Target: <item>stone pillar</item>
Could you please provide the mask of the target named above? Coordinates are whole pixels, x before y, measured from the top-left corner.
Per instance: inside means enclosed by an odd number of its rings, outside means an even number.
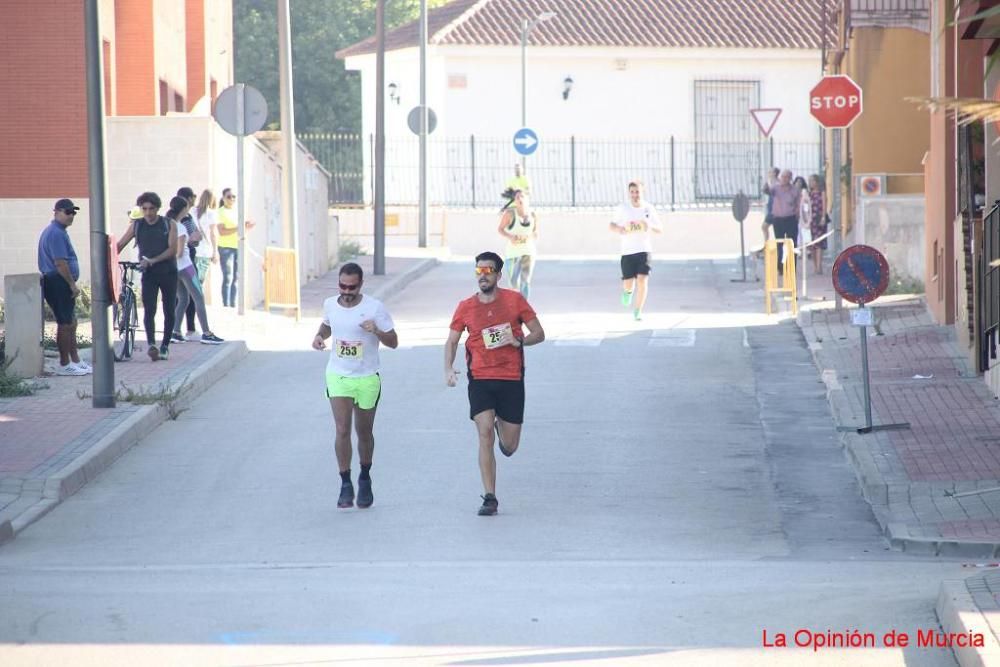
[[[24,378],[38,377],[43,371],[43,353],[41,342],[43,328],[42,309],[42,293],[39,273],[29,274],[8,274],[4,278],[5,342],[5,355],[8,362],[12,361],[7,373]]]

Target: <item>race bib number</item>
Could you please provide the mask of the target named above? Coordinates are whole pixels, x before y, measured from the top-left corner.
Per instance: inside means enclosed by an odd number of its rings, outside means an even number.
[[[347,341],[338,339],[336,342],[336,353],[338,357],[346,359],[357,360],[362,360],[363,356],[363,345],[361,341]]]
[[[512,245],[525,245],[528,241],[528,237],[523,235],[517,235],[512,241]]]
[[[487,349],[494,349],[500,347],[503,343],[506,334],[513,332],[510,323],[504,323],[483,329],[482,334],[484,344]]]
[[[631,221],[628,225],[628,232],[639,232],[643,231],[643,223],[640,221]]]

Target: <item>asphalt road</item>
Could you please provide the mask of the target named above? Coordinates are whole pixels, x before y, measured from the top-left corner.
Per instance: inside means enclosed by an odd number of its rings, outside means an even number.
[[[843,457],[816,371],[795,324],[765,319],[752,287],[728,282],[736,274],[726,262],[658,262],[645,319],[637,324],[620,304],[615,262],[540,262],[532,300],[549,337],[544,344],[526,350],[528,403],[521,449],[498,467],[499,516],[477,517],[480,490],[474,434],[464,389],[444,386],[442,345],[454,306],[476,288],[471,263],[442,263],[389,302],[401,340],[400,350],[382,352],[384,389],[376,425],[375,504],[370,510],[338,510],[332,422],[322,383],[325,356],[308,348],[316,321],[304,322],[297,341],[278,333],[172,423],[168,422],[91,484],[0,550],[0,665],[75,664],[391,664],[496,665],[559,664],[588,665],[953,665],[950,650],[915,647],[917,630],[938,629],[933,606],[941,579],[963,576],[959,565],[889,551]],[[856,631],[877,637],[876,648],[770,648],[776,637]],[[883,636],[894,629],[914,637],[908,648],[885,647]]]

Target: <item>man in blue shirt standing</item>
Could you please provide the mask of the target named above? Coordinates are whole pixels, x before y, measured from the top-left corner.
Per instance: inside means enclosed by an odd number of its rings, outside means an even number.
[[[67,231],[79,209],[69,198],[57,200],[54,206],[54,218],[41,234],[38,246],[38,266],[42,276],[43,295],[55,315],[57,323],[57,344],[60,360],[56,375],[77,376],[93,372],[90,365],[80,360],[76,340],[77,322],[75,312],[75,302],[80,290],[76,282],[79,277],[79,261]]]

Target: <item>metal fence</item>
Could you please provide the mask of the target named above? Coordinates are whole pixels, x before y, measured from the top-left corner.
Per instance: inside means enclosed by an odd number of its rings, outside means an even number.
[[[1000,204],[997,204],[984,218],[982,249],[977,262],[977,286],[980,297],[978,316],[980,331],[980,369],[984,371],[996,365],[998,338],[1000,334]]]
[[[526,161],[534,203],[547,206],[594,207],[618,204],[626,197],[626,182],[637,178],[644,181],[647,199],[661,207],[685,208],[728,204],[740,190],[753,199],[759,198],[768,168],[773,164],[805,176],[820,171],[820,142],[726,141],[681,141],[669,136],[645,139],[599,140],[573,137],[545,140]],[[518,158],[509,139],[472,137],[428,139],[428,199],[432,206],[496,206]],[[299,138],[331,174],[330,205],[362,205],[372,203],[374,138],[370,136],[335,134],[303,134]],[[392,138],[386,141],[386,203],[392,205],[415,205],[418,201],[419,144],[416,137]]]

